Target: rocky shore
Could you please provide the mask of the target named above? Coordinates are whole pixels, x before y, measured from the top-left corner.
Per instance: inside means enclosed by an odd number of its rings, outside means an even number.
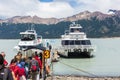
[[[90,77],[76,76],[54,76],[52,77],[47,77],[47,79],[45,80],[120,80],[120,77],[100,77],[96,78],[94,77]]]

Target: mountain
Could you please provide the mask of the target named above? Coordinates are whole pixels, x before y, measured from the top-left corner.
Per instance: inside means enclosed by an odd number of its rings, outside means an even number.
[[[32,16],[34,17],[28,16],[17,16],[3,20],[0,20],[0,23],[4,23],[2,22],[7,23],[16,23],[14,24],[23,23],[28,23],[43,24],[56,24],[62,21],[75,21],[85,19],[91,19],[92,17],[96,17],[100,20],[102,20],[108,17],[110,17],[116,14],[109,15],[111,14],[104,14],[100,12],[93,12],[85,11],[83,12],[82,12],[78,14],[65,18],[59,18],[61,19],[53,18],[41,18],[37,16]]]
[[[79,24],[83,27],[83,31],[88,35],[86,36],[92,38],[109,37],[120,37],[120,10],[109,10],[109,13],[110,14],[106,14],[96,11],[97,12],[93,12],[85,11],[80,13],[66,18],[59,18],[61,19],[53,18],[41,18],[36,16],[30,17],[32,16],[17,16],[10,18],[4,20],[0,19],[0,39],[15,39],[20,38],[19,33],[23,31],[24,31],[29,28],[33,25],[35,30],[37,30],[37,33],[43,36],[43,38],[60,38],[61,35],[65,33],[63,32],[67,29],[69,29],[69,25],[70,25],[72,21],[74,21]],[[110,13],[112,11],[114,12]],[[34,26],[33,24],[34,22]]]

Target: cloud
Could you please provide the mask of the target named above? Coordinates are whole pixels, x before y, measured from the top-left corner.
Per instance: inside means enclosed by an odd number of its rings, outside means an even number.
[[[14,0],[0,0],[1,1],[0,6],[0,16],[9,17],[23,15],[23,17],[26,13],[26,12],[36,9],[32,7],[36,6],[37,2],[38,1],[33,0],[29,1],[31,0],[20,0],[22,1]]]
[[[54,2],[50,3],[39,3],[41,4],[36,7],[39,9],[32,11],[28,12],[27,15],[32,15],[32,16],[36,15],[42,17],[57,17],[57,18],[69,16],[73,14],[74,13],[74,9],[67,3],[61,2],[63,3],[57,2]]]
[[[104,13],[108,13],[106,12],[110,9],[115,9],[119,10],[120,8],[120,4],[119,6],[120,0],[19,0],[21,1],[15,0],[0,0],[0,17],[7,17],[5,18],[16,16],[26,16],[30,15],[33,16],[35,15],[40,17],[47,18],[54,17],[59,18],[71,16],[83,11],[87,11],[86,10],[93,12],[94,11],[100,11]]]
[[[81,9],[81,11],[84,11],[84,10],[89,10],[89,11],[100,11],[104,13],[107,13],[109,9],[118,9],[119,10],[120,9],[120,6],[119,3],[120,3],[120,0],[77,0],[77,2],[79,5],[81,2],[83,5],[82,6],[78,6],[77,9],[79,9],[80,12],[80,9]],[[80,9],[79,8],[80,8]]]
[[[19,0],[21,1],[15,0],[0,0],[1,1],[0,6],[0,16],[8,17],[19,16],[31,15],[32,16],[36,15],[40,17],[46,18],[47,17],[55,17],[59,18],[69,16],[73,14],[74,10],[69,4],[70,3],[64,2],[53,2],[47,3],[47,2],[45,3],[41,2],[38,0]]]

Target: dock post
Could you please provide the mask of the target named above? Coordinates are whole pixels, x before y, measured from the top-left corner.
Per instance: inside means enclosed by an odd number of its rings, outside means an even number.
[[[51,62],[52,68],[51,79],[52,80],[53,80],[53,62]]]
[[[43,80],[46,80],[46,72],[45,63],[44,52],[42,54],[42,76]]]

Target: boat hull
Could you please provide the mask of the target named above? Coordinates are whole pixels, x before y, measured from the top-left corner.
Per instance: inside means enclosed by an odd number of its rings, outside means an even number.
[[[93,56],[91,52],[68,52],[66,53],[58,53],[60,57],[71,58],[91,58]]]
[[[20,48],[20,50],[24,50],[35,49],[45,50],[47,49],[43,46],[39,44],[40,45],[32,46],[19,46]]]

